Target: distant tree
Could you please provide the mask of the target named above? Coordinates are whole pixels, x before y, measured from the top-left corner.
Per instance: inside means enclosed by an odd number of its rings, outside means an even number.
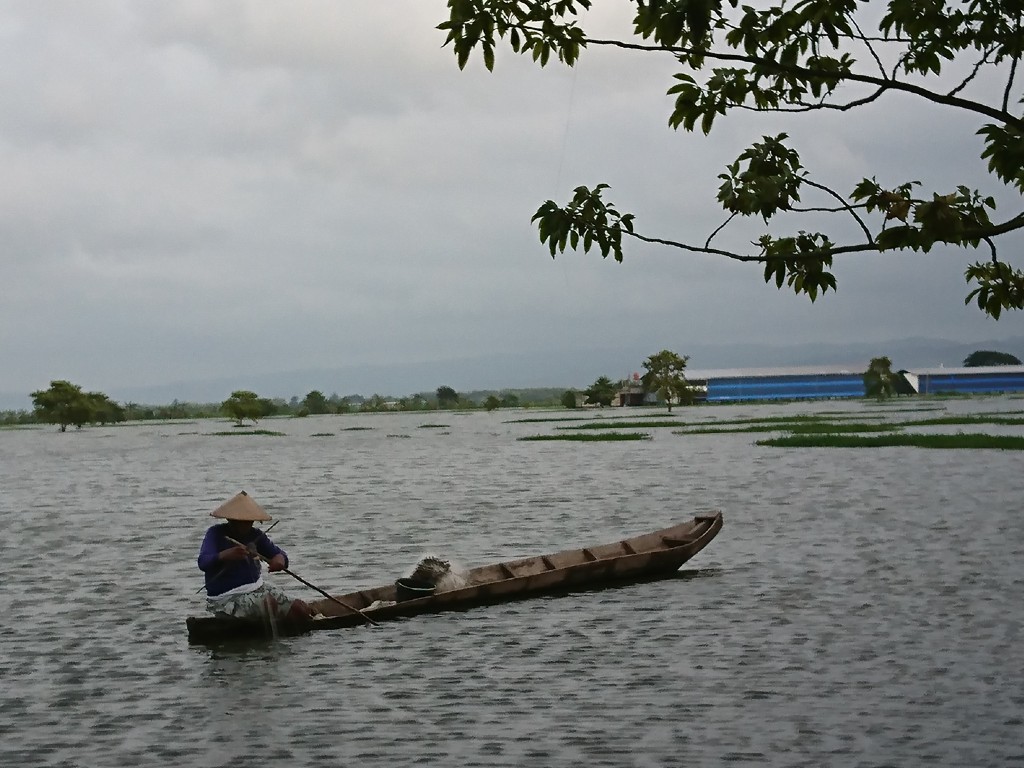
[[[85,397],[88,403],[90,411],[88,420],[92,423],[98,423],[102,424],[122,422],[126,420],[125,410],[117,403],[109,399],[108,395],[98,392],[85,393]]]
[[[35,413],[24,410],[9,410],[5,411],[0,411],[0,424],[9,425],[25,425],[35,423],[39,420],[36,417]]]
[[[508,393],[503,395],[500,402],[501,407],[506,408],[516,408],[520,407],[520,401],[518,396],[514,393]]]
[[[436,393],[439,408],[455,407],[459,400],[459,395],[452,387],[444,385],[437,388]]]
[[[887,357],[878,357],[871,360],[868,370],[863,375],[863,379],[867,396],[876,398],[880,400],[888,398],[894,394],[896,387],[896,377],[891,368],[891,360]]]
[[[271,417],[279,412],[279,405],[275,400],[268,398],[258,398],[257,402],[259,407],[260,418]]]
[[[50,389],[31,392],[36,418],[45,423],[58,424],[61,432],[65,431],[70,424],[79,428],[89,421],[91,411],[89,400],[80,387],[65,380],[55,380],[50,382]]]
[[[575,409],[577,406],[577,394],[575,390],[569,389],[562,394],[560,401],[562,406],[569,409]]]
[[[426,410],[429,406],[427,399],[421,394],[413,394],[407,399],[406,410]]]
[[[585,391],[586,403],[599,405],[605,407],[610,405],[615,396],[617,388],[615,384],[606,376],[601,376]]]
[[[310,391],[302,401],[302,405],[307,409],[309,414],[325,414],[331,411],[330,406],[325,396],[319,391]]]
[[[643,364],[646,371],[642,378],[644,391],[657,393],[660,398],[665,401],[670,412],[674,401],[685,403],[692,401],[692,393],[684,374],[687,363],[689,358],[668,350],[663,350],[658,353],[649,357]]]
[[[486,398],[484,402],[484,406],[488,412],[492,411],[502,406],[502,402],[496,395],[492,394]]]
[[[390,410],[387,400],[379,394],[375,393],[369,398],[362,401],[361,410],[365,411],[376,412]]]
[[[1014,365],[1022,365],[1021,360],[1012,354],[994,351],[982,350],[971,353],[963,362],[963,367],[970,367],[993,366]]]
[[[222,411],[234,418],[240,427],[246,418],[252,420],[254,424],[265,415],[265,404],[255,392],[243,390],[233,391],[229,398],[222,403]]]

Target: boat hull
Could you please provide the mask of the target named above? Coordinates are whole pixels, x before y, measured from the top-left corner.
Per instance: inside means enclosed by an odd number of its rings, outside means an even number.
[[[311,603],[322,615],[314,620],[299,622],[277,622],[275,628],[262,620],[245,620],[208,616],[187,618],[189,642],[201,644],[302,634],[307,632],[367,625],[367,616],[377,623],[428,614],[453,611],[559,593],[596,590],[672,577],[680,567],[713,540],[723,525],[721,513],[698,516],[686,523],[610,544],[503,562],[474,569],[467,573],[468,586],[378,607],[369,607],[376,602],[395,601],[395,586],[389,585],[338,596],[338,602],[326,599]],[[361,610],[362,614],[340,604]]]

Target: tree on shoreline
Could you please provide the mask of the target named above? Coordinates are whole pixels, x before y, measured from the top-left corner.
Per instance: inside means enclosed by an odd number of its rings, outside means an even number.
[[[34,413],[37,420],[46,423],[57,424],[62,433],[71,425],[79,429],[88,423],[115,423],[125,420],[124,409],[102,392],[83,392],[80,386],[65,380],[55,380],[50,382],[50,389],[34,391],[31,395],[34,406]]]
[[[584,392],[585,398],[585,403],[594,404],[604,407],[610,406],[616,394],[616,386],[607,376],[601,376]]]
[[[250,419],[255,425],[259,419],[274,414],[275,405],[268,399],[259,397],[255,392],[244,390],[233,391],[229,398],[222,403],[222,409],[226,414],[235,419],[238,426],[242,426],[244,419]]]
[[[330,413],[332,409],[326,397],[318,390],[313,390],[306,394],[301,403],[301,407],[305,409],[305,412],[311,415],[317,415]]]
[[[446,385],[442,385],[437,388],[436,395],[438,407],[442,409],[455,407],[459,402],[459,396],[457,391],[453,388]]]
[[[1019,197],[1024,193],[1024,119],[1018,107],[1022,87],[1015,77],[1024,49],[1024,13],[1017,5],[980,0],[961,2],[893,0],[883,8],[858,0],[798,0],[792,4],[737,8],[739,0],[637,0],[632,32],[617,40],[589,37],[579,24],[580,12],[590,9],[593,0],[448,0],[449,19],[441,25],[462,69],[476,50],[491,71],[500,40],[545,67],[553,55],[571,68],[586,47],[611,47],[635,55],[672,56],[680,67],[668,92],[676,100],[668,122],[673,128],[709,134],[718,119],[734,111],[805,114],[828,111],[848,112],[896,94],[974,118],[984,145],[980,158],[998,188],[1007,190],[1018,209],[1000,220],[990,218],[997,206],[993,194],[958,185],[952,190],[919,191],[920,181],[878,182],[875,177],[852,180],[847,195],[811,177],[785,132],[761,138],[726,168],[716,196],[725,218],[707,234],[685,242],[635,231],[633,213],[622,213],[604,197],[608,185],[578,186],[566,206],[547,200],[532,217],[551,255],[580,248],[623,261],[623,238],[761,265],[765,282],[808,296],[812,301],[837,285],[832,260],[858,253],[910,251],[930,252],[937,244],[984,252],[984,258],[968,265],[964,274],[970,290],[965,300],[996,320],[1004,309],[1024,309],[1024,273],[997,255],[996,240],[1024,227]],[[762,220],[765,231],[753,240],[744,234],[720,245],[742,219]],[[826,231],[799,229],[809,219]]]
[[[893,396],[896,389],[896,377],[891,368],[891,360],[885,356],[872,359],[867,370],[863,376],[866,396],[882,400]]]
[[[1021,360],[1012,354],[994,351],[984,350],[979,350],[970,354],[963,362],[964,367],[996,366],[1009,365],[1022,365]]]
[[[674,400],[684,405],[692,400],[692,393],[684,374],[687,363],[689,358],[668,350],[664,350],[650,357],[642,364],[646,371],[642,378],[644,390],[648,392],[654,392],[665,401],[670,413]]]
[[[68,426],[73,425],[80,429],[89,420],[90,410],[89,401],[81,387],[66,380],[55,380],[50,382],[50,389],[34,391],[31,395],[36,415],[41,421],[59,425],[60,432],[65,432]]]

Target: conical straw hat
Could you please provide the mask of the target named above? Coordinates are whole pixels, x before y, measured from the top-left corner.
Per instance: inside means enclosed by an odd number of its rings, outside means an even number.
[[[251,521],[268,521],[272,519],[270,515],[243,490],[235,496],[211,512],[211,516],[230,520]]]

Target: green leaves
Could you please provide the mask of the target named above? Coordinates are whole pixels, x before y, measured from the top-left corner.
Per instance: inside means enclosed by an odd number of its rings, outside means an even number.
[[[588,252],[596,244],[604,258],[611,254],[620,263],[623,259],[621,240],[623,232],[632,233],[634,216],[630,214],[621,214],[610,204],[603,202],[602,193],[609,185],[601,183],[591,190],[584,186],[577,187],[571,202],[563,208],[549,200],[542,204],[531,220],[537,222],[541,243],[547,243],[552,257],[570,247],[575,250],[582,244],[584,252]]]
[[[994,179],[1024,195],[1024,116],[1020,115],[1018,66],[1024,57],[1024,6],[1017,0],[888,0],[877,8],[863,0],[808,0],[740,5],[740,0],[637,0],[631,36],[621,40],[589,39],[579,25],[579,15],[591,8],[591,0],[448,0],[449,18],[441,26],[461,68],[477,50],[487,70],[494,68],[496,47],[502,40],[543,67],[554,58],[572,67],[587,44],[613,47],[630,55],[671,55],[679,65],[667,92],[674,102],[668,121],[672,129],[708,133],[734,111],[799,114],[829,109],[847,113],[897,91],[907,97],[988,122],[978,132],[985,142],[981,157]],[[564,208],[548,200],[534,214],[541,240],[553,256],[568,249],[597,250],[621,262],[623,234],[688,251],[763,263],[765,280],[814,299],[837,286],[831,270],[833,256],[858,252],[911,250],[928,253],[938,245],[992,249],[992,262],[972,265],[965,274],[974,287],[967,299],[995,318],[1006,308],[1021,308],[1020,273],[995,259],[996,239],[1024,227],[1024,210],[994,223],[995,197],[959,184],[951,191],[921,191],[917,180],[883,186],[873,178],[859,181],[848,198],[812,178],[783,133],[752,145],[720,174],[717,200],[728,217],[701,245],[648,237],[633,231],[633,214],[621,214],[601,197],[606,186],[578,187]],[[838,246],[825,233],[798,231],[796,235],[763,234],[751,253],[713,248],[710,243],[737,217],[756,216],[775,227],[793,217],[806,215],[838,224],[834,231],[858,233]],[[707,233],[686,233],[692,243]]]
[[[531,55],[534,61],[545,67],[552,54],[569,66],[574,65],[586,43],[583,31],[566,18],[577,14],[577,9],[587,11],[591,5],[591,0],[560,0],[553,2],[538,0],[448,0],[449,19],[436,27],[448,32],[444,45],[453,47],[460,69],[464,69],[472,52],[479,47],[486,69],[493,71],[495,60],[495,40],[507,39],[514,52]]]
[[[985,263],[974,263],[965,270],[965,278],[967,282],[975,282],[979,285],[971,291],[965,300],[965,304],[970,304],[972,300],[976,301],[978,308],[998,321],[1003,309],[1024,309],[1024,273],[1003,262],[994,261]]]
[[[648,2],[639,2],[637,14],[634,18],[634,27],[636,34],[645,39],[651,39],[666,47],[674,47],[686,44],[697,47],[706,43],[707,34],[714,24],[721,19],[722,5],[721,0],[648,0]]]
[[[728,173],[718,175],[723,182],[718,191],[717,199],[726,211],[746,216],[758,214],[766,221],[779,211],[790,210],[794,202],[799,201],[803,173],[798,153],[786,147],[783,142],[789,137],[783,133],[775,137],[762,137],[763,141],[754,145],[742,153],[736,161],[728,166]]]
[[[801,231],[794,237],[774,238],[766,234],[757,242],[761,246],[764,265],[764,279],[766,283],[775,282],[777,289],[785,284],[792,288],[796,294],[805,294],[814,302],[819,294],[830,290],[836,291],[836,277],[826,269],[832,266],[831,250],[834,246],[827,236],[820,233],[809,233]]]
[[[985,138],[985,148],[982,153],[981,157],[988,160],[987,166],[990,173],[995,174],[1000,180],[1017,188],[1020,192],[1024,193],[1024,133],[1017,127],[987,124],[977,132]]]
[[[958,186],[955,192],[947,194],[934,193],[930,201],[912,197],[912,188],[921,184],[916,181],[908,182],[892,190],[883,190],[874,179],[865,179],[858,184],[852,195],[853,200],[863,202],[866,212],[884,212],[885,222],[895,219],[905,223],[901,226],[885,228],[877,235],[875,240],[880,250],[909,249],[928,253],[937,242],[970,247],[978,247],[986,231],[993,227],[987,210],[995,210],[995,200],[990,196],[984,197],[964,186]]]

